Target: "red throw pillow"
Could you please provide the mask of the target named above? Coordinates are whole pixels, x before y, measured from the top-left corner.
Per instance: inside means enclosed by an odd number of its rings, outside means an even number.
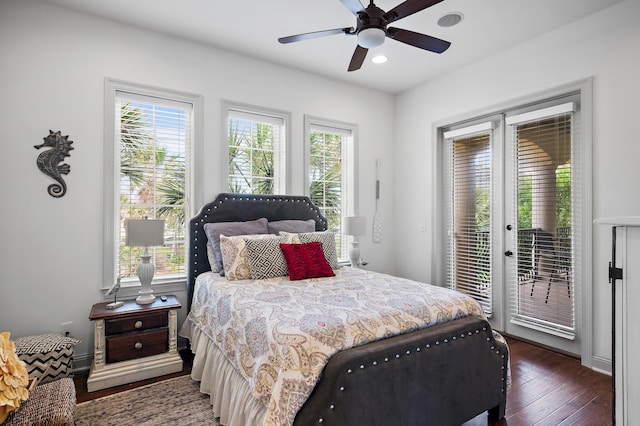
[[[335,274],[326,259],[323,251],[321,242],[316,241],[302,244],[280,244],[287,266],[289,272],[290,280],[298,280],[310,278],[325,277],[334,276]]]

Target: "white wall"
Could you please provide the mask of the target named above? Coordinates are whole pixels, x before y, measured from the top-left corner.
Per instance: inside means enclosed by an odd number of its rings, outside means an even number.
[[[395,201],[397,221],[396,225],[397,247],[404,247],[396,256],[396,270],[409,277],[430,282],[435,266],[431,262],[433,246],[434,181],[432,171],[436,163],[433,157],[433,126],[435,122],[515,100],[592,76],[594,87],[593,152],[593,217],[640,215],[640,199],[637,195],[637,186],[640,179],[640,145],[637,140],[637,105],[640,100],[640,25],[640,1],[628,0],[608,9],[553,32],[405,92],[397,97],[396,110]],[[593,355],[595,360],[609,360],[611,356],[610,343],[610,289],[607,279],[607,264],[610,256],[609,239],[611,230],[593,225]],[[421,223],[427,223],[427,233],[418,232]]]
[[[103,248],[103,209],[104,77],[203,95],[204,99],[204,157],[207,165],[202,186],[197,193],[201,201],[209,200],[225,188],[217,168],[227,159],[222,158],[221,100],[229,100],[292,112],[292,149],[294,186],[289,193],[303,194],[303,114],[354,123],[359,126],[359,214],[371,216],[374,209],[374,167],[376,158],[386,159],[383,177],[384,186],[393,187],[393,129],[394,101],[392,96],[254,60],[225,51],[133,28],[34,0],[3,0],[0,4],[0,121],[3,163],[0,169],[0,198],[2,202],[0,274],[0,331],[10,331],[13,337],[46,332],[60,332],[60,322],[74,321],[74,336],[84,342],[75,349],[79,359],[92,352],[93,336],[88,316],[92,304],[104,300],[101,291]],[[40,143],[50,129],[69,135],[75,149],[67,160],[72,172],[65,178],[69,193],[58,200],[49,196],[45,190],[52,181],[36,167],[38,152],[33,146]],[[375,246],[367,237],[362,243],[362,252],[374,270],[393,272],[393,242],[390,238]],[[390,193],[381,204],[387,235],[394,233],[392,199]],[[186,307],[186,292],[177,295]]]

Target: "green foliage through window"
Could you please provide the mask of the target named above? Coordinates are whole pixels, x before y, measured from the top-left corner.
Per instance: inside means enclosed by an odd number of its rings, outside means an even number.
[[[278,117],[267,117],[259,113],[254,114],[247,112],[236,112],[230,109],[228,123],[228,190],[233,193],[272,194],[285,192],[280,180],[285,170],[279,170],[281,148],[284,144],[284,120]]]

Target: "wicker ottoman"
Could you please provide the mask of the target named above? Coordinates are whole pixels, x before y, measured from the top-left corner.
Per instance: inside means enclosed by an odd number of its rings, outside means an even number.
[[[29,374],[29,378],[38,378],[38,384],[42,384],[53,381],[58,379],[72,376],[74,346],[81,342],[76,339],[55,334],[45,334],[21,337],[14,341],[17,355],[26,365]]]
[[[56,381],[37,386],[29,392],[29,398],[23,402],[21,406],[17,411],[10,414],[3,426],[61,426],[66,425],[73,426],[75,422],[76,396],[75,386],[72,378],[64,378]]]

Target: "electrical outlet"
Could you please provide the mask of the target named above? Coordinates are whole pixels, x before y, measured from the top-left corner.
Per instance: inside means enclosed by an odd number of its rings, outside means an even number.
[[[72,336],[73,322],[65,322],[60,324],[61,330],[61,334],[66,337],[70,337]]]

